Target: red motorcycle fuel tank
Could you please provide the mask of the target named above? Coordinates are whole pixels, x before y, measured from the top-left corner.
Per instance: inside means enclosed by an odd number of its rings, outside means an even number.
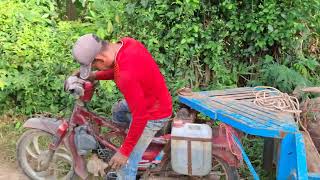
[[[85,102],[89,102],[91,100],[94,93],[95,87],[94,89],[94,84],[88,81],[86,82],[85,82],[83,86],[84,90],[84,95],[80,97],[81,100]]]

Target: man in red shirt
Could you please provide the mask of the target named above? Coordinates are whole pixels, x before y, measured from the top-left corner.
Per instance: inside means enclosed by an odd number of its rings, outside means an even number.
[[[161,129],[168,120],[172,113],[172,100],[164,79],[155,61],[143,44],[136,40],[131,38],[124,38],[120,41],[116,43],[109,43],[98,38],[94,35],[88,34],[79,38],[73,47],[72,53],[74,57],[80,64],[80,76],[82,79],[99,80],[114,80],[121,93],[124,95],[125,101],[121,101],[113,106],[113,121],[120,123],[126,123],[130,125],[126,138],[116,154],[112,158],[109,163],[113,168],[118,170],[117,174],[119,179],[136,179],[137,168],[138,164],[141,159],[144,152],[150,143],[157,131]],[[95,68],[101,71],[91,72],[91,68]]]

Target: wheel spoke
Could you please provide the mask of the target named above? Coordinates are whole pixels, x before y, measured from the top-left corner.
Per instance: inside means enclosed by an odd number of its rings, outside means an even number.
[[[31,156],[36,159],[38,159],[39,155],[35,154],[30,148],[30,146],[27,146],[26,149],[27,153]]]
[[[67,148],[63,146],[60,146],[58,150],[61,150],[65,152],[68,152]]]
[[[222,165],[219,163],[217,164],[216,165],[212,167],[212,170],[216,169],[218,167]]]
[[[225,173],[215,171],[211,171],[213,172],[210,172],[210,175],[225,176],[227,174]]]
[[[72,159],[70,155],[63,153],[55,153],[55,155],[63,158],[69,162],[72,163]]]
[[[39,136],[37,136],[33,138],[33,142],[34,148],[37,154],[40,154],[40,152],[38,140]]]

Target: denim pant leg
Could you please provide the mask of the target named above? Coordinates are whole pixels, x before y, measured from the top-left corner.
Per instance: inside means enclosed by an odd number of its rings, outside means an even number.
[[[131,122],[131,115],[127,102],[124,100],[122,100],[116,103],[112,106],[112,121],[117,124],[121,126],[129,127],[129,125]]]
[[[136,178],[137,171],[139,162],[141,161],[143,154],[152,140],[154,136],[165,124],[168,120],[168,118],[164,118],[164,119],[157,120],[153,121],[154,120],[148,121],[148,122],[142,134],[134,148],[129,157],[128,162],[126,165],[117,172],[117,179],[120,180],[135,180]]]

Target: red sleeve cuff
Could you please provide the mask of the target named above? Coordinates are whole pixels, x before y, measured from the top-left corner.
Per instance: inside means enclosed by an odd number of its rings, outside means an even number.
[[[95,72],[95,77],[96,75],[95,79],[98,80],[110,80],[114,78],[114,73],[113,69],[109,69],[107,70],[99,71]]]
[[[122,145],[119,150],[120,153],[125,156],[128,157],[130,156],[130,152],[129,152],[122,148]]]

